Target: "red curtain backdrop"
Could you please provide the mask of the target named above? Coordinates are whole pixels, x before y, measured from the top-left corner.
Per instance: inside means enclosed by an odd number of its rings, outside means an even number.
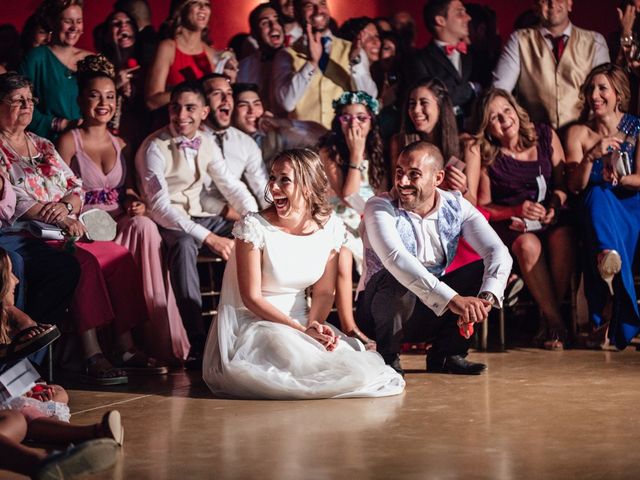
[[[360,16],[388,16],[399,10],[406,10],[415,17],[418,27],[418,47],[423,45],[429,39],[420,16],[425,0],[329,0],[332,16],[340,23],[349,17]],[[224,48],[234,34],[248,31],[248,13],[263,0],[212,0],[211,38],[217,48]],[[617,29],[617,17],[615,9],[619,2],[615,0],[602,0],[595,9],[592,2],[574,2],[572,18],[575,24],[582,27],[596,30],[606,35]],[[522,12],[533,6],[533,0],[487,0],[482,2],[495,10],[498,15],[500,33],[504,40],[511,32],[514,20]],[[80,44],[83,48],[93,49],[91,34],[92,29],[105,18],[110,11],[113,1],[109,0],[84,0],[85,31]],[[1,0],[0,23],[11,23],[20,30],[26,19],[37,7],[42,0]],[[153,23],[157,26],[165,19],[169,8],[170,0],[150,0],[153,16]]]

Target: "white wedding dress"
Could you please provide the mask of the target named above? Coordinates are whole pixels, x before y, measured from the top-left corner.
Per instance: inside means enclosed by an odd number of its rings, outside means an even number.
[[[376,352],[356,351],[342,340],[335,351],[329,352],[319,343],[306,334],[291,327],[258,318],[243,305],[239,292],[235,256],[231,256],[225,270],[217,318],[210,330],[203,359],[203,378],[215,395],[248,398],[283,399],[304,399],[389,396],[402,393],[405,385],[403,378],[383,362],[382,357]],[[308,322],[308,308],[305,296],[305,289],[316,282],[323,274],[331,251],[339,251],[345,235],[343,223],[333,215],[323,228],[310,235],[302,236],[288,234],[270,224],[259,214],[248,214],[234,225],[233,233],[236,238],[251,243],[262,252],[262,293],[265,299],[303,325]]]

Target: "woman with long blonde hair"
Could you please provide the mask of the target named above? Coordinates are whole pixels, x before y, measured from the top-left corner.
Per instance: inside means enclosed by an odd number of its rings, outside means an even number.
[[[559,306],[569,287],[574,262],[572,232],[566,221],[564,206],[567,198],[564,176],[564,153],[557,134],[548,125],[532,123],[527,113],[507,91],[492,88],[478,104],[475,135],[465,148],[465,162],[469,165],[481,165],[481,171],[477,194],[478,204],[489,212],[492,225],[515,257],[525,283],[542,312],[540,328],[534,340],[546,349],[559,350],[563,348],[566,337],[566,330]]]

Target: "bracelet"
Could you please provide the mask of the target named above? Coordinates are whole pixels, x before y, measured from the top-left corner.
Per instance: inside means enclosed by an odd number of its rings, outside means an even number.
[[[634,36],[632,32],[631,34],[627,35],[621,36],[620,41],[620,45],[623,47],[628,47],[632,46],[634,40]]]
[[[54,117],[52,120],[51,125],[51,129],[55,132],[59,132],[60,130],[61,121],[62,119],[58,117]]]
[[[359,165],[353,164],[349,163],[351,164],[348,164],[348,168],[357,170],[361,172],[364,172],[365,170],[365,166],[361,164]]]

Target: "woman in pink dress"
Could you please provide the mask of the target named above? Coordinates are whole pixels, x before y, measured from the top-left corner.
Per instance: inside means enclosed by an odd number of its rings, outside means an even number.
[[[146,322],[147,314],[143,299],[140,274],[129,251],[113,242],[91,242],[77,241],[75,245],[75,255],[80,264],[81,275],[70,310],[84,348],[88,378],[101,385],[127,383],[127,369],[152,373],[166,373],[166,367],[158,367],[155,360],[147,356],[135,347],[131,333],[133,328]],[[85,235],[87,229],[75,217],[82,209],[82,184],[65,163],[50,141],[25,131],[31,121],[35,102],[31,82],[24,76],[14,73],[0,74],[0,172],[9,179],[16,195],[15,211],[9,223],[14,224],[17,220],[36,221],[57,226],[69,236],[78,239]],[[113,359],[123,369],[115,368],[103,353],[97,338],[97,329],[109,325],[113,327],[115,345]],[[62,248],[63,241],[53,241],[55,245]]]
[[[127,248],[132,254],[141,271],[144,294],[149,320],[145,337],[148,351],[167,361],[184,360],[189,351],[189,344],[169,282],[167,270],[163,264],[163,256],[161,240],[156,224],[145,215],[146,206],[134,190],[133,169],[127,170],[126,146],[123,140],[112,135],[106,127],[116,112],[116,89],[114,81],[115,68],[103,55],[93,55],[80,62],[78,75],[80,91],[79,104],[83,120],[82,127],[68,132],[60,137],[57,146],[62,157],[83,181],[84,204],[83,211],[94,208],[105,210],[117,221],[118,225],[115,242]]]

